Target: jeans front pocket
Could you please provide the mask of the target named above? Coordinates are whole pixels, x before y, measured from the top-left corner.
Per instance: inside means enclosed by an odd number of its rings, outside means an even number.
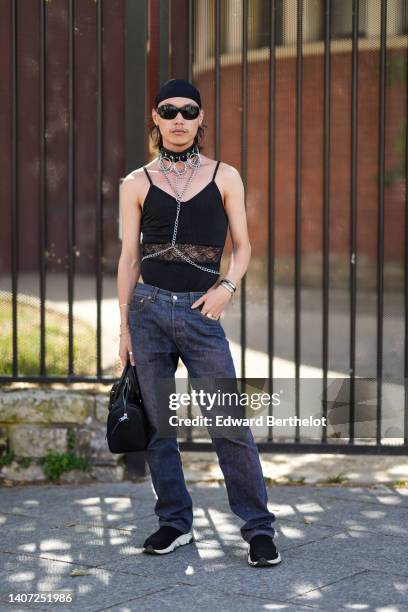
[[[143,312],[148,308],[148,304],[151,304],[152,300],[152,296],[150,295],[135,293],[132,298],[130,304],[128,314],[128,322],[131,327],[136,325],[136,321],[135,316],[137,316]]]
[[[197,313],[201,319],[206,320],[204,321],[209,322],[212,324],[218,324],[220,323],[220,319],[214,319],[209,317],[201,312],[201,308],[204,306],[202,304],[197,307],[193,309],[191,309],[192,311]]]
[[[140,294],[134,296],[131,301],[129,309],[129,313],[134,312],[138,312],[143,309],[148,301],[149,296],[145,295],[141,296]]]

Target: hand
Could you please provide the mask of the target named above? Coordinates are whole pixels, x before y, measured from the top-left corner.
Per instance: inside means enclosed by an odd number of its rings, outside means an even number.
[[[201,314],[205,315],[210,312],[217,320],[219,318],[225,307],[231,299],[232,295],[228,290],[221,286],[215,288],[211,288],[202,296],[195,301],[191,306],[191,308],[197,307],[201,304],[205,304],[201,310]]]
[[[136,365],[135,364],[134,353],[133,355],[132,348],[130,330],[122,329],[121,330],[122,335],[120,336],[119,355],[122,367],[124,368],[129,358],[132,366]]]

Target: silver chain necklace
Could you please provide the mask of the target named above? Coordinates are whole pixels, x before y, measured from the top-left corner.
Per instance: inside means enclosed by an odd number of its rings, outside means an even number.
[[[177,209],[172,238],[171,245],[165,249],[143,256],[141,261],[148,258],[153,257],[172,249],[177,252],[180,257],[192,265],[204,271],[219,275],[221,270],[217,271],[198,264],[183,254],[175,245],[182,199],[197,171],[201,164],[201,157],[198,150],[190,154],[185,162],[181,160],[175,161],[166,155],[159,155],[159,167],[171,189],[174,193],[177,204]],[[178,189],[181,176],[186,173],[189,166],[191,169],[191,173],[184,186],[181,192]],[[176,174],[176,189],[172,184],[168,175],[172,172]],[[177,164],[184,164],[181,168],[177,168]]]

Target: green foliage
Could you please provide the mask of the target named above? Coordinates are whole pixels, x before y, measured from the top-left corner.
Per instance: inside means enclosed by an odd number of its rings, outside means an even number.
[[[407,133],[407,123],[404,119],[399,126],[399,133],[394,143],[394,151],[400,154],[401,158],[390,168],[385,170],[384,181],[386,189],[399,181],[405,180],[405,161]],[[405,54],[393,55],[387,58],[386,70],[387,84],[388,87],[399,86],[405,88],[407,83],[407,58]],[[374,181],[379,182],[379,175],[377,172],[373,177]],[[380,65],[378,63],[378,70]]]
[[[69,429],[67,435],[67,446],[69,451],[74,451],[75,447],[75,438],[76,438],[74,429]]]
[[[405,119],[401,124],[400,126],[398,135],[395,142],[395,151],[396,151],[401,154],[405,154],[406,149],[407,129],[407,122]]]
[[[302,476],[298,478],[294,478],[293,476],[289,475],[285,478],[287,478],[287,483],[290,485],[295,484],[293,485],[304,484],[306,477],[304,476]]]
[[[343,473],[339,473],[339,474],[327,477],[327,478],[319,480],[318,483],[321,484],[342,484],[348,481],[348,478],[343,475]]]
[[[40,303],[18,295],[17,312],[18,358],[18,370],[20,375],[29,375],[36,376],[40,374]],[[68,328],[68,314],[59,312],[47,307],[45,314],[45,337],[46,371],[47,375],[66,375],[68,367],[69,355]],[[81,320],[74,317],[74,341],[73,346],[75,373],[83,375],[93,375],[96,367],[96,333],[92,326]],[[10,292],[0,292],[0,359],[2,375],[11,375],[13,370],[12,355],[12,304]]]
[[[45,457],[41,457],[38,462],[42,467],[45,475],[50,480],[54,481],[59,479],[62,473],[75,469],[79,469],[85,472],[89,467],[89,462],[87,458],[78,455],[71,451],[64,453],[59,453],[49,448]]]
[[[264,481],[267,486],[272,486],[278,484],[276,480],[273,478],[268,476],[264,476]]]
[[[387,85],[391,87],[399,84],[404,85],[406,84],[407,74],[407,60],[406,55],[395,55],[387,58],[386,70],[387,80]]]
[[[6,466],[11,464],[15,458],[15,453],[12,451],[7,451],[0,456],[0,467]]]
[[[31,464],[32,461],[31,458],[26,457],[22,457],[18,459],[17,460],[17,461],[19,468],[24,469],[28,468]]]
[[[48,448],[46,455],[37,459],[36,463],[42,466],[45,476],[50,480],[54,481],[59,479],[62,473],[70,470],[77,469],[84,471],[88,470],[90,466],[88,459],[75,453],[75,431],[71,428],[67,433],[67,452],[60,453]],[[13,451],[6,451],[0,457],[0,468],[4,466],[9,465],[15,460],[18,465],[18,469],[24,469],[29,467],[33,460],[28,457],[17,458]]]
[[[391,483],[391,486],[395,488],[408,488],[408,480],[398,480]]]

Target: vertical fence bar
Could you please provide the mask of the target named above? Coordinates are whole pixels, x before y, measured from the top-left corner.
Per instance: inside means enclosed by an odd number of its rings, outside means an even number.
[[[295,406],[296,416],[300,417],[299,394],[299,380],[301,353],[301,329],[300,325],[301,303],[301,195],[301,173],[302,161],[301,156],[302,134],[302,84],[303,22],[303,0],[297,0],[297,23],[296,54],[296,162],[295,211],[295,258],[294,281],[295,309],[294,342],[295,376]],[[300,435],[299,426],[297,423],[295,431],[295,441],[300,442]]]
[[[192,81],[193,54],[194,52],[194,34],[193,30],[194,26],[194,13],[193,0],[188,0],[188,77],[187,75],[188,80]]]
[[[141,0],[137,2],[133,0],[127,0],[126,9],[126,102],[125,136],[126,150],[126,174],[145,163],[146,159],[147,140],[146,135],[146,115],[147,93],[149,89],[146,58],[147,54],[148,0]]]
[[[11,0],[11,80],[12,102],[11,133],[11,231],[12,238],[11,243],[11,265],[12,305],[12,350],[13,354],[12,373],[13,378],[16,379],[18,375],[18,353],[17,330],[17,304],[18,282],[18,208],[17,204],[18,194],[17,159],[18,154],[17,139],[18,135],[17,114],[17,98],[18,94],[17,83],[17,11],[16,0]]]
[[[193,79],[194,48],[194,26],[195,8],[193,2],[193,0],[189,0],[188,5],[188,74],[188,78],[192,83]],[[186,429],[186,440],[189,444],[193,440],[192,433],[192,427]],[[187,392],[190,397],[192,389],[190,377],[187,372]],[[187,406],[187,418],[193,418],[191,401]]]
[[[97,30],[97,65],[96,69],[97,73],[97,97],[96,120],[96,231],[96,238],[95,242],[96,248],[95,258],[96,268],[96,291],[97,325],[96,337],[97,345],[97,352],[96,356],[97,360],[97,378],[100,379],[102,374],[101,336],[102,332],[101,325],[102,278],[103,254],[103,226],[102,222],[103,214],[103,198],[102,191],[103,169],[103,160],[102,156],[103,150],[103,0],[98,0],[97,5],[97,22],[96,26]]]
[[[330,235],[330,127],[331,109],[330,102],[331,80],[331,0],[325,0],[324,61],[324,92],[323,141],[323,260],[322,283],[322,361],[323,383],[323,407],[322,414],[323,418],[327,418],[327,389],[329,340],[329,307]],[[322,443],[327,443],[327,427],[322,427]]]
[[[45,377],[46,373],[45,353],[46,349],[45,338],[45,306],[46,284],[46,264],[45,260],[46,244],[46,219],[45,196],[45,4],[44,0],[39,0],[40,20],[40,47],[39,70],[39,218],[39,271],[40,293],[40,375]]]
[[[350,391],[349,404],[349,444],[354,444],[355,396],[356,354],[356,300],[357,282],[356,278],[357,262],[357,179],[358,157],[358,132],[357,128],[358,120],[358,39],[359,17],[359,0],[353,0],[352,11],[352,74],[351,97],[351,148],[350,171],[351,178],[350,195],[350,277],[349,285],[350,295],[350,337],[349,360]]]
[[[146,0],[148,9],[148,60],[147,64],[148,72],[147,82],[148,92],[148,108],[150,109],[154,104],[154,99],[156,91],[159,89],[160,75],[160,0]],[[129,4],[134,4],[133,0],[128,0]]]
[[[125,49],[125,67],[126,105],[124,127],[125,131],[124,138],[126,146],[126,158],[125,162],[127,174],[144,164],[146,160],[147,146],[146,113],[147,101],[150,94],[147,67],[148,17],[149,0],[126,0],[125,29],[126,34]],[[138,477],[146,475],[146,453],[126,453],[126,466],[128,475]]]
[[[247,59],[248,51],[248,0],[242,0],[242,55],[241,88],[241,137],[242,141],[241,146],[241,166],[242,178],[245,190],[245,210],[247,207],[247,147],[248,139],[247,135],[248,131],[247,125],[248,107],[248,63]],[[244,275],[241,282],[241,293],[240,297],[241,313],[241,376],[244,380],[246,373],[246,275]]]
[[[194,19],[194,8],[193,1],[189,0],[188,3],[188,58],[187,67],[188,79],[192,83],[193,75],[194,49],[194,39],[193,35]],[[192,428],[186,428],[186,434],[185,439],[187,443],[191,443],[193,439],[192,434]],[[191,392],[192,390],[190,377],[187,371],[187,392],[191,398]],[[190,401],[187,406],[187,418],[193,418],[191,402]]]
[[[268,160],[269,164],[268,173],[268,259],[267,263],[268,293],[267,297],[268,311],[268,392],[271,398],[274,391],[273,381],[274,337],[274,292],[275,278],[274,274],[275,268],[275,104],[276,82],[276,0],[272,0],[270,4],[269,25],[269,115],[269,124],[268,147],[269,151]],[[268,442],[273,442],[273,428],[268,426],[268,433],[267,438]],[[273,413],[272,402],[268,407],[268,413],[271,417]]]
[[[215,39],[214,76],[215,87],[214,88],[214,140],[215,144],[214,149],[214,157],[218,160],[220,156],[220,121],[221,109],[220,86],[220,65],[221,43],[221,0],[215,0],[215,7],[214,14],[215,22],[214,26],[215,30]]]
[[[381,0],[381,31],[379,89],[379,155],[378,159],[379,171],[378,200],[377,239],[377,375],[377,443],[379,446],[382,442],[381,422],[382,418],[382,388],[383,366],[383,324],[384,310],[383,306],[384,302],[384,201],[385,179],[385,127],[386,93],[386,53],[387,31],[387,4],[386,0]]]
[[[170,14],[169,24],[170,32],[170,41],[169,45],[170,65],[169,78],[187,78],[188,68],[188,54],[187,50],[188,44],[188,0],[170,0],[169,6]]]
[[[74,373],[73,328],[73,309],[74,287],[74,268],[75,264],[74,257],[75,215],[74,193],[75,169],[75,145],[74,140],[75,136],[74,119],[74,78],[75,74],[74,57],[74,29],[75,25],[74,6],[74,0],[69,0],[68,7],[68,163],[68,177],[67,194],[68,215],[67,232],[68,254],[68,365],[68,378],[73,377]]]
[[[168,0],[160,0],[160,64],[159,68],[160,78],[160,85],[169,79],[169,4]]]
[[[406,55],[406,88],[405,92],[406,98],[406,119],[405,142],[405,253],[404,286],[405,324],[404,353],[404,404],[405,408],[404,415],[404,444],[408,447],[408,49]]]

